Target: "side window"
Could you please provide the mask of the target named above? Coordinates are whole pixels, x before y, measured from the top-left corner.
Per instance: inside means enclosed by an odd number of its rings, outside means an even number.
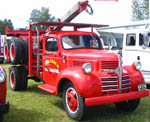
[[[139,36],[139,45],[142,46],[150,47],[150,33],[144,32],[146,33],[140,33]]]
[[[135,46],[136,42],[136,34],[127,34],[126,41],[126,45],[129,46]]]
[[[52,52],[58,51],[58,47],[57,40],[54,38],[48,38],[46,42],[46,50],[49,51],[54,51]]]

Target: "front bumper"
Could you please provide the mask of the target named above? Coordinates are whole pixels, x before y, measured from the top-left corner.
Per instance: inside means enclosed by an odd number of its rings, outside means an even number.
[[[4,103],[6,104],[0,104],[0,115],[3,115],[9,112],[9,102]]]
[[[85,98],[85,105],[88,106],[92,106],[104,104],[113,103],[123,101],[135,99],[144,97],[149,96],[149,90],[148,89],[141,91],[137,91],[128,93],[116,94],[117,95],[103,96],[91,98]]]

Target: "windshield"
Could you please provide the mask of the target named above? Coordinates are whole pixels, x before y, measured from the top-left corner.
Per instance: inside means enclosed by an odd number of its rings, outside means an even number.
[[[100,40],[98,37],[90,35],[66,35],[68,36],[63,36],[62,39],[62,44],[64,49],[77,49],[84,48],[97,49],[101,49],[102,47]]]

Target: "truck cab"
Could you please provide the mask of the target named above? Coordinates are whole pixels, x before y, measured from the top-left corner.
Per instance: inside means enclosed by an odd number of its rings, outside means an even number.
[[[9,80],[10,88],[15,91],[26,90],[28,81],[26,80],[31,78],[37,81],[41,81],[44,83],[37,86],[40,89],[55,95],[62,93],[63,103],[66,112],[70,118],[77,120],[83,120],[86,114],[88,106],[103,105],[101,104],[115,103],[117,109],[128,112],[135,110],[138,106],[140,102],[140,98],[145,97],[149,95],[149,90],[147,90],[145,84],[144,79],[140,71],[141,65],[140,61],[135,61],[132,65],[124,66],[122,64],[122,60],[121,56],[115,53],[104,50],[102,43],[98,35],[92,31],[94,27],[103,27],[104,25],[85,24],[77,23],[46,22],[38,22],[30,25],[29,31],[19,31],[11,30],[7,31],[7,34],[12,36],[19,35],[19,37],[11,39],[13,40],[10,43],[10,58],[14,66],[10,66],[9,76]],[[45,31],[41,30],[33,30],[32,26],[38,26],[40,25],[49,27],[49,29]],[[28,63],[23,63],[25,58],[23,53],[27,53],[22,49],[28,49]],[[81,31],[80,28],[84,28],[86,27],[91,28],[90,32]],[[60,28],[68,26],[73,28],[73,30],[66,30],[60,29]],[[28,40],[28,48],[25,48],[25,40]],[[55,29],[56,25],[60,30]],[[17,52],[24,52],[21,54]],[[22,46],[22,48],[18,48]]]
[[[42,59],[43,65],[43,79],[49,84],[55,85],[56,87],[57,83],[56,80],[60,73],[64,70],[64,71],[69,68],[71,70],[75,69],[79,70],[79,67],[83,65],[86,59],[87,60],[92,60],[90,61],[93,65],[92,57],[94,56],[92,56],[96,50],[102,50],[102,45],[98,37],[93,33],[89,33],[77,31],[70,31],[62,32],[64,31],[61,32],[51,33],[46,39],[43,44],[43,55]],[[49,77],[51,77],[51,80],[49,80]],[[88,51],[88,55],[87,53]]]

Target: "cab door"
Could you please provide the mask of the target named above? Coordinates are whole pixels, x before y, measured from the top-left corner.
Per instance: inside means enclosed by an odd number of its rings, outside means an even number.
[[[61,58],[59,53],[58,42],[56,38],[54,37],[49,37],[51,38],[47,38],[45,42],[45,47],[42,49],[44,49],[43,56],[43,80],[44,80],[46,84],[55,85],[56,85],[56,80],[57,76],[60,72],[61,66]]]

